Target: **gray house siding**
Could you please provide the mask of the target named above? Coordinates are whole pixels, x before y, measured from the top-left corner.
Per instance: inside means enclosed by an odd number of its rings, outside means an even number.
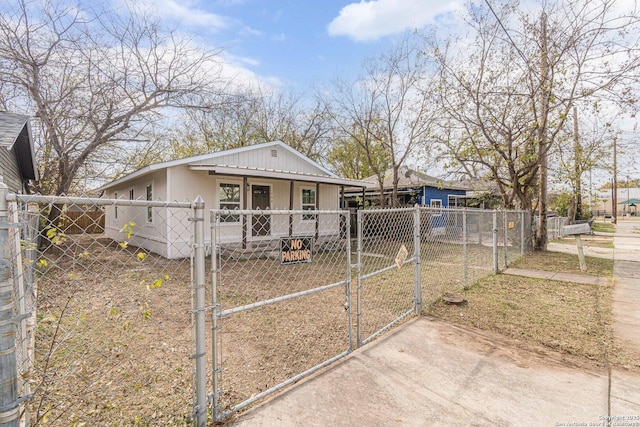
[[[0,175],[3,181],[9,188],[9,192],[16,193],[23,193],[23,182],[16,154],[13,148],[9,149],[5,146],[0,146]]]
[[[3,178],[4,183],[8,186],[11,192],[22,192],[28,190],[26,183],[30,180],[38,180],[38,172],[36,167],[34,150],[30,132],[29,117],[27,116],[0,111],[0,174]]]

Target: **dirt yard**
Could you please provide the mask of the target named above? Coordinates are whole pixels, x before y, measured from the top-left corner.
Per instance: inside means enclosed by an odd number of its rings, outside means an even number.
[[[30,405],[34,425],[186,425],[190,423],[193,388],[190,260],[168,260],[136,248],[99,238],[69,241],[33,260],[39,295],[35,369],[32,379],[33,398]],[[259,259],[226,259],[218,286],[219,303],[224,310],[329,284],[337,284],[330,289],[247,311],[229,314],[220,320],[220,406],[224,410],[355,346],[359,315],[362,340],[413,307],[413,265],[407,265],[361,282],[361,306],[357,308],[357,284],[352,270],[351,295],[346,294],[349,274],[345,252],[329,250],[318,254],[311,265],[281,266],[272,256]],[[460,245],[442,246],[440,252],[423,251],[422,278],[424,313],[449,322],[491,331],[519,340],[524,345],[540,345],[566,353],[574,363],[617,364],[640,369],[640,356],[621,353],[613,341],[611,329],[611,288],[491,275],[487,247],[469,248],[471,263],[466,287],[463,281]],[[579,272],[578,260],[572,255],[532,253],[513,266]],[[364,271],[373,271],[398,253],[397,245],[369,246],[370,258]],[[588,258],[589,274],[611,276],[611,261]],[[461,291],[469,303],[463,306],[447,305],[436,297],[447,291]],[[353,309],[351,319],[346,308],[349,301]],[[214,371],[209,355],[209,372]]]

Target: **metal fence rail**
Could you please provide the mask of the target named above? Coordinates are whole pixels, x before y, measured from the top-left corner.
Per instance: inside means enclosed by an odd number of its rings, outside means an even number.
[[[193,398],[191,350],[192,346],[190,249],[166,259],[167,234],[178,231],[182,240],[191,241],[192,204],[178,203],[9,195],[12,227],[11,242],[17,314],[24,321],[18,322],[20,396],[28,400],[21,411],[25,425],[38,424],[66,425],[179,424],[190,421]],[[70,209],[86,209],[110,212],[105,232],[88,233],[102,228],[82,226],[83,234],[68,234],[78,231],[79,225],[66,212]],[[155,236],[159,229],[163,236]]]
[[[347,211],[212,211],[212,288],[211,297],[213,353],[210,365],[213,371],[212,386],[214,420],[219,420],[346,355],[352,349],[349,233],[349,217]]]

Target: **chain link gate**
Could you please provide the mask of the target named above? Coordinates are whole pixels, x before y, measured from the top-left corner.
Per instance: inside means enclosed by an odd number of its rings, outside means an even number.
[[[281,210],[215,210],[211,212],[212,254],[211,258],[212,284],[209,296],[211,302],[212,358],[208,361],[211,371],[213,419],[218,421],[347,355],[352,349],[351,259],[349,211]]]
[[[358,347],[369,342],[388,329],[413,313],[421,311],[420,276],[419,211],[415,208],[398,208],[396,209],[367,209],[358,211],[357,222],[357,337]]]
[[[192,285],[190,272],[193,237],[193,204],[142,200],[119,200],[19,195],[9,195],[10,244],[14,283],[16,315],[18,319],[16,344],[18,365],[19,393],[23,400],[21,416],[24,425],[47,424],[56,425],[189,424],[192,418],[193,394],[192,328],[191,313]]]

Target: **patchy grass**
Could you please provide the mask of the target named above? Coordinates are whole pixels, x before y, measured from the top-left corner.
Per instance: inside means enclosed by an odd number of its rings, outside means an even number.
[[[523,342],[543,346],[585,359],[600,366],[617,365],[640,371],[640,355],[626,351],[615,344],[612,329],[612,286],[589,285],[502,275],[492,275],[480,280],[474,285],[463,290],[462,294],[468,303],[461,306],[447,304],[442,299],[424,310],[427,314],[452,323],[496,332]],[[533,252],[513,265],[522,268],[580,273],[577,257],[573,255],[547,252]],[[588,274],[608,277],[612,276],[613,264],[611,260],[588,258],[587,263],[590,267]]]
[[[613,236],[602,236],[594,235],[590,236],[588,235],[584,235],[580,237],[584,247],[594,247],[612,249],[614,248],[613,240]],[[576,240],[574,236],[568,236],[554,241],[563,244],[576,245]]]
[[[613,260],[586,256],[587,271],[581,271],[578,256],[574,254],[569,254],[557,252],[552,252],[536,251],[530,253],[514,262],[509,266],[518,268],[556,272],[561,272],[601,277],[612,277],[613,273]]]
[[[610,223],[593,221],[592,226],[592,230],[595,232],[606,232],[613,233],[615,232],[615,228],[614,224]]]

